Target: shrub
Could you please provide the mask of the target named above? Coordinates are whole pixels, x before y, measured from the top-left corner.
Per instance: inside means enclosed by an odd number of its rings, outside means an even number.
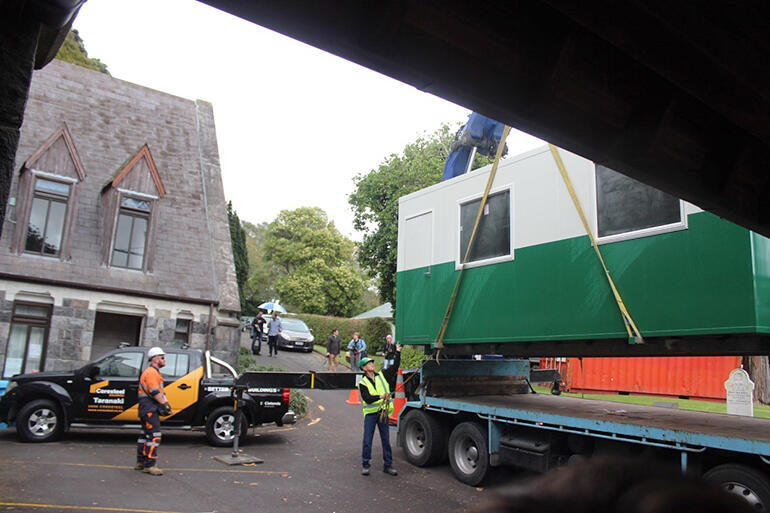
[[[401,360],[400,369],[418,369],[423,361],[426,357],[422,346],[403,346],[401,353]]]

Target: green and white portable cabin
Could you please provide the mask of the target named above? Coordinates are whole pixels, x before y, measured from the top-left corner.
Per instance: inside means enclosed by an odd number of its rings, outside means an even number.
[[[447,354],[494,353],[525,356],[567,355],[578,356],[705,354],[770,354],[770,243],[766,238],[565,150],[559,151],[609,271],[630,314],[644,338],[644,344],[630,344],[621,314],[598,259],[548,146],[501,160],[443,341]],[[432,345],[441,326],[491,168],[487,166],[402,197],[399,206],[396,309],[396,339],[403,344]]]

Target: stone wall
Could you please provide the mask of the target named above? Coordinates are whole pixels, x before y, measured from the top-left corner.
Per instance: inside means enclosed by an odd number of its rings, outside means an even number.
[[[62,297],[56,299],[52,312],[46,347],[44,371],[58,371],[71,370],[81,367],[93,359],[91,353],[96,316],[95,302],[82,298]],[[172,346],[177,318],[173,316],[170,308],[154,308],[144,319],[140,342],[141,346],[155,346],[168,347]],[[237,366],[240,335],[240,324],[229,318],[219,318],[215,314],[214,321],[216,325],[213,331],[210,346],[212,354],[234,366]],[[6,291],[0,289],[0,361],[0,365],[4,362],[13,311],[13,300]],[[191,348],[205,350],[209,320],[208,313],[198,313],[192,320],[189,342]],[[179,303],[175,307],[177,311],[191,306]]]

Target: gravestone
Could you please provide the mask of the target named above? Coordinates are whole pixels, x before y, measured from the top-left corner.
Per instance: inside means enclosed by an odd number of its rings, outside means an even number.
[[[724,384],[727,394],[727,413],[736,415],[753,416],[753,396],[754,384],[751,380],[747,372],[742,368],[738,368],[731,371],[728,379]]]

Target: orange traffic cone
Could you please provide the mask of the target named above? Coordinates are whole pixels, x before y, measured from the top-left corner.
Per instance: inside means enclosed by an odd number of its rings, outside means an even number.
[[[394,410],[392,414],[389,419],[389,423],[392,425],[397,425],[398,415],[401,410],[406,402],[405,392],[405,388],[403,383],[403,379],[402,370],[398,369],[397,379],[394,400]]]
[[[356,387],[355,389],[351,390],[349,396],[349,397],[346,401],[347,404],[356,405],[361,405],[359,391]]]

